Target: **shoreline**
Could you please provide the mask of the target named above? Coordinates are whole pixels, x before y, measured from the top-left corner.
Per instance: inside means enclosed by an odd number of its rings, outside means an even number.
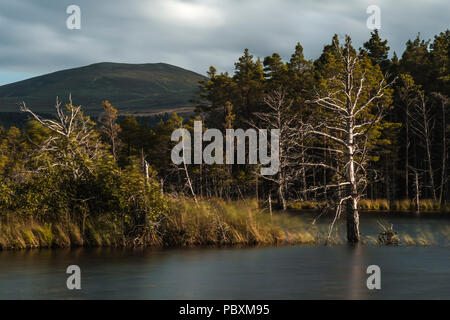
[[[364,199],[359,201],[358,206],[358,210],[361,212],[379,212],[402,213],[411,213],[415,214],[417,213],[421,214],[432,213],[450,213],[450,203],[439,204],[431,199],[425,199],[421,201],[418,213],[414,203],[409,200],[399,200],[389,201],[385,199],[376,199],[374,200]],[[302,211],[306,210],[313,211],[320,211],[324,205],[322,202],[304,201],[298,201],[294,202],[288,203],[288,209]]]
[[[276,211],[272,214],[255,200],[241,200],[228,202],[220,199],[200,200],[199,205],[188,199],[169,199],[168,204],[168,211],[161,215],[157,221],[152,221],[145,227],[129,229],[126,223],[112,213],[97,217],[91,216],[84,220],[66,220],[62,216],[60,221],[42,221],[32,216],[23,216],[14,211],[2,215],[0,222],[0,251],[66,248],[146,248],[165,249],[169,248],[228,247],[282,246],[299,245],[325,245],[328,232],[328,224],[311,224],[302,214],[312,214],[320,212],[313,209],[289,209],[285,212]],[[438,211],[422,212],[418,214],[410,211],[361,210],[361,215],[368,216],[372,214],[391,215],[403,215],[411,218],[437,216],[445,217],[446,212]],[[432,244],[433,233],[423,237],[400,234],[400,243],[408,245],[427,245]],[[377,244],[377,234],[362,235],[363,244]],[[335,234],[327,245],[337,245],[346,243],[344,236]]]

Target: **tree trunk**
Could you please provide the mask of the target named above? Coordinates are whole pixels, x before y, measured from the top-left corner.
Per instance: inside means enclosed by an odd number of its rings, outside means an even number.
[[[353,117],[347,120],[347,130],[348,134],[347,139],[347,156],[348,160],[346,166],[347,164],[347,181],[350,183],[347,188],[347,196],[351,197],[347,201],[346,211],[347,233],[347,239],[349,243],[357,243],[360,241],[359,222],[359,217],[357,203],[358,205],[358,194],[356,178],[355,173],[354,150],[354,135],[353,131],[354,121]]]
[[[255,171],[255,194],[257,205],[259,200],[259,195],[258,191],[259,187],[259,182],[258,175]]]
[[[348,200],[347,201],[346,215],[347,229],[347,239],[349,243],[357,243],[360,241],[359,222],[359,215],[357,205],[357,198],[352,196],[353,197]],[[349,187],[350,191],[353,187]]]
[[[431,143],[429,139],[429,137],[427,137],[426,145],[427,153],[427,158],[429,175],[432,192],[433,200],[436,201],[437,199],[435,186],[433,169],[432,169],[431,150]]]
[[[198,203],[196,195],[193,188],[189,174],[185,161],[183,161],[184,167],[184,169],[186,176],[188,184],[189,187],[195,202],[198,206]],[[183,149],[183,153],[184,155],[184,151]]]
[[[303,164],[301,169],[302,185],[302,191],[303,199],[304,201],[308,200],[307,193],[306,171],[306,168]],[[305,163],[305,149],[302,145],[301,150],[301,162],[304,163]],[[303,132],[301,135],[301,140],[303,144]]]
[[[436,191],[435,187],[434,174],[432,166],[431,151],[431,134],[429,124],[429,120],[424,97],[422,93],[421,99],[423,100],[421,101],[422,105],[421,107],[423,118],[423,124],[425,141],[427,157],[429,175],[432,192],[433,200],[437,201]]]
[[[148,187],[149,183],[149,165],[147,161],[145,159],[144,162],[144,169],[145,185],[147,185]]]
[[[409,170],[408,172],[409,164],[409,116],[408,117],[409,109],[409,105],[407,105],[406,114],[406,132],[405,151],[405,195],[408,200],[409,198],[409,180],[408,182],[409,174]]]
[[[442,202],[445,185],[446,167],[446,133],[445,104],[444,99],[441,103],[442,113],[442,128],[443,126],[442,135],[442,149],[443,147],[442,155],[442,159],[441,178],[440,189],[439,200],[439,204],[442,205]]]
[[[420,198],[419,200],[420,195],[419,182],[418,173],[419,172],[415,171],[415,188],[416,192],[415,199],[415,205],[416,213],[419,213],[420,209]]]
[[[271,197],[271,193],[269,193],[268,204],[269,202],[269,210],[271,218],[272,220],[272,204]]]
[[[287,206],[285,198],[284,193],[283,183],[280,183],[278,187],[278,205],[279,209],[283,210],[283,211],[287,209]]]

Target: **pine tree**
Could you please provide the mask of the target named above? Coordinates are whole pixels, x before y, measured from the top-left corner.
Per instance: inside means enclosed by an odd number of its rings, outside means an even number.
[[[237,101],[233,101],[234,108],[241,126],[243,126],[250,117],[253,112],[257,111],[262,104],[262,100],[264,91],[264,73],[263,66],[259,58],[254,62],[253,57],[246,48],[242,57],[241,56],[235,64],[235,72],[233,79],[236,84],[239,93]]]
[[[420,37],[420,32],[413,41],[409,40],[406,43],[406,48],[404,52],[400,61],[400,69],[402,73],[410,73],[416,83],[422,85],[425,90],[428,90],[431,84],[430,77],[430,54],[428,50],[429,45],[429,41],[421,40]]]
[[[286,65],[282,60],[281,56],[277,53],[273,53],[272,56],[265,57],[263,62],[264,68],[264,76],[266,80],[266,90],[275,90],[282,86],[286,86],[288,74],[288,69]]]
[[[439,92],[448,96],[450,96],[450,30],[446,30],[445,32],[442,32],[434,37],[434,40],[430,47],[431,48],[430,52],[431,68],[430,76],[433,83],[431,90]]]
[[[292,108],[302,114],[304,111],[304,101],[308,98],[313,86],[313,75],[314,71],[312,62],[304,58],[303,52],[303,48],[300,43],[297,43],[294,53],[291,56],[290,60],[287,64],[288,72],[288,80],[285,86],[289,98],[293,101]]]
[[[366,54],[371,60],[373,65],[379,65],[383,73],[387,71],[389,67],[389,61],[388,56],[390,48],[391,47],[387,46],[388,41],[386,40],[383,41],[380,37],[377,28],[371,34],[371,38],[363,44],[363,49],[360,49],[361,52]]]

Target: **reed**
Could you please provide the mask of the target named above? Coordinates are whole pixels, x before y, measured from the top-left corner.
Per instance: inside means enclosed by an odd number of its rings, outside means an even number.
[[[358,204],[358,209],[365,211],[401,211],[405,212],[410,211],[415,211],[416,207],[414,202],[408,199],[389,201],[386,199],[361,199]],[[419,210],[425,212],[450,212],[450,203],[443,203],[441,206],[438,202],[431,199],[424,199],[420,201]],[[292,210],[318,210],[326,204],[320,201],[316,202],[310,201],[296,201],[288,204],[288,208]]]
[[[335,226],[331,239],[327,239],[328,225],[322,225],[307,223],[302,216],[291,212],[270,211],[255,200],[227,201],[219,199],[200,200],[197,205],[192,199],[177,198],[167,200],[167,209],[154,220],[149,218],[146,225],[135,225],[132,229],[121,216],[116,214],[107,214],[88,216],[83,224],[63,218],[59,221],[45,221],[12,212],[0,216],[0,249],[54,248],[59,247],[142,247],[146,246],[163,247],[189,247],[209,245],[220,246],[233,246],[309,244],[321,244],[336,245],[345,243],[345,234]],[[398,235],[390,228],[380,229],[380,235],[364,235],[363,243],[371,244],[428,245],[436,243],[432,233],[428,230],[417,230],[414,237],[406,234]],[[387,201],[371,202],[364,200],[362,208],[385,208]],[[440,230],[450,238],[450,228]]]
[[[170,199],[168,203],[168,210],[159,217],[157,221],[149,221],[147,226],[137,226],[131,231],[126,229],[123,221],[114,215],[102,215],[98,217],[89,217],[85,220],[84,227],[73,221],[62,220],[57,222],[45,222],[11,213],[1,219],[0,226],[0,249],[48,248],[86,246],[93,247],[152,246],[165,247],[187,247],[209,245],[223,246],[228,245],[267,245],[316,243],[320,238],[317,227],[307,225],[300,218],[292,216],[286,213],[276,213],[270,214],[268,210],[260,209],[257,202],[253,200],[227,202],[220,199],[215,199],[200,201],[198,205],[190,199]]]
[[[317,230],[304,224],[297,218],[281,213],[271,214],[266,210],[260,209],[257,202],[253,200],[227,202],[220,199],[214,199],[206,201],[200,201],[197,206],[193,201],[185,200],[172,200],[169,206],[170,210],[165,219],[162,236],[164,245],[175,246],[212,245],[243,245],[266,244],[307,243],[315,243],[317,238]],[[286,229],[288,225],[292,226]]]

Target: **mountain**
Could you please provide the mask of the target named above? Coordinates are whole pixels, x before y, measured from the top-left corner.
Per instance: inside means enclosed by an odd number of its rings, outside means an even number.
[[[198,81],[204,79],[202,75],[171,65],[163,63],[145,64],[129,64],[104,62],[56,72],[5,85],[0,86],[0,112],[18,111],[18,103],[24,101],[30,109],[39,112],[53,112],[57,95],[61,101],[66,104],[71,93],[74,105],[82,105],[83,110],[88,113],[95,114],[102,111],[101,100],[109,100],[121,113],[148,114],[192,109],[189,99],[196,97],[198,93]]]

